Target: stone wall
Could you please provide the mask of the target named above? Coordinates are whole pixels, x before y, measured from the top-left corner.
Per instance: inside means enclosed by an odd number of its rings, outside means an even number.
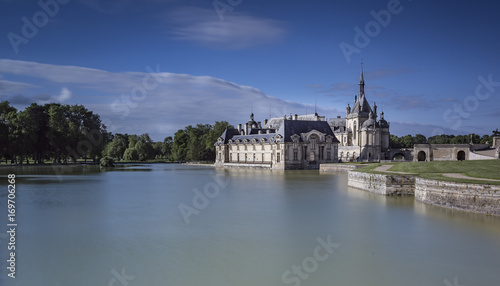
[[[346,172],[359,168],[364,166],[362,165],[354,165],[338,163],[334,163],[336,164],[320,164],[320,169],[319,167],[320,172],[333,172],[348,173]]]
[[[491,157],[475,153],[471,151],[469,153],[469,160],[491,160],[496,158],[492,157]]]
[[[249,164],[241,163],[225,163],[223,166],[223,167],[228,168],[242,168],[261,169],[271,169],[273,165],[269,164],[253,164],[247,163]]]
[[[415,196],[417,200],[439,206],[489,214],[500,215],[500,186],[493,185],[471,184],[432,180],[420,178],[416,178],[415,191]]]
[[[415,176],[411,175],[406,175],[394,174],[389,175],[365,173],[353,171],[348,171],[348,186],[384,195],[413,195],[415,186]]]

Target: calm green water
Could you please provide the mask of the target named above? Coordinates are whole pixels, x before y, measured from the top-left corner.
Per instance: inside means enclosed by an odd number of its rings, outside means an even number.
[[[16,279],[7,278],[7,238],[0,236],[0,285],[301,285],[438,285],[491,286],[500,284],[500,218],[449,210],[419,203],[410,198],[389,198],[347,187],[347,176],[342,174],[321,174],[316,171],[217,170],[210,168],[163,164],[136,166],[122,166],[107,172],[92,166],[72,168],[63,175],[54,174],[53,167],[1,168],[0,224],[5,235],[7,220],[6,201],[7,189],[6,174],[13,171],[17,176],[17,264]],[[204,199],[199,194],[205,190],[209,196]],[[184,217],[179,207],[185,211]]]

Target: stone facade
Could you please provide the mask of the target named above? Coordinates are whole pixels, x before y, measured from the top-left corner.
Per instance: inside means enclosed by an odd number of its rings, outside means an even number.
[[[462,210],[495,215],[500,215],[500,186],[496,185],[476,184],[472,184],[433,180],[417,177],[413,175],[395,174],[376,174],[352,171],[348,171],[348,186],[384,195],[414,195],[417,200],[434,205]]]
[[[332,163],[328,164],[321,164],[320,167],[320,172],[330,172],[347,173],[352,170],[354,170],[363,167],[363,166],[358,164],[356,165],[345,164],[335,163]]]
[[[375,102],[372,109],[366,98],[364,90],[364,82],[363,69],[361,72],[359,86],[359,95],[355,96],[354,104],[351,110],[349,103],[346,108],[346,118],[337,117],[329,120],[329,123],[336,136],[340,140],[339,147],[339,160],[344,162],[351,161],[370,161],[391,160],[389,146],[389,139],[390,135],[389,128],[389,124],[384,118],[384,113],[380,112],[380,118],[378,121],[377,108]]]
[[[274,126],[267,125],[262,128],[260,122],[255,122],[251,113],[251,120],[246,123],[243,129],[241,124],[235,129],[228,129],[220,136],[215,144],[216,152],[215,167],[253,167],[277,169],[318,169],[321,163],[332,163],[338,161],[338,141],[327,122],[316,114],[314,120],[299,120],[298,116],[284,117],[280,120],[274,120]]]
[[[414,157],[413,161],[436,161],[469,160],[469,156],[470,144],[414,144]]]
[[[417,178],[415,186],[415,196],[417,200],[439,206],[489,214],[500,215],[500,186],[493,185],[471,184],[442,181]]]
[[[384,195],[414,195],[415,180],[415,176],[411,175],[402,175],[396,174],[392,175],[365,173],[364,172],[348,171],[348,186]]]
[[[415,144],[413,152],[413,161],[445,161],[468,160],[479,160],[498,159],[498,156],[494,154],[496,149],[490,148],[488,144]]]

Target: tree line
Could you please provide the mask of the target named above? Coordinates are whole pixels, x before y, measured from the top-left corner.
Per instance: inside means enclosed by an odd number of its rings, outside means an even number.
[[[225,121],[217,121],[214,125],[206,124],[189,125],[183,129],[179,129],[174,135],[165,137],[163,141],[154,142],[147,133],[140,135],[133,135],[108,132],[98,115],[87,109],[82,105],[64,105],[56,103],[50,103],[42,105],[34,103],[20,111],[10,105],[8,101],[1,101],[0,106],[0,158],[7,163],[30,163],[42,164],[47,161],[58,163],[77,162],[78,159],[98,161],[102,158],[109,158],[115,161],[138,161],[159,160],[169,162],[196,161],[215,161],[215,142],[225,129],[234,127]],[[413,144],[466,144],[472,142],[476,144],[492,144],[492,136],[486,135],[480,136],[476,134],[462,135],[438,135],[426,138],[423,134],[400,136],[390,135],[389,143],[391,148],[413,148]]]
[[[96,162],[105,157],[118,161],[136,161],[159,160],[172,162],[187,161],[215,161],[215,150],[214,143],[227,127],[234,128],[225,121],[217,122],[213,125],[205,124],[190,125],[177,131],[174,136],[167,136],[162,142],[154,142],[147,133],[140,135],[133,135],[108,132],[98,115],[87,109],[82,105],[64,105],[56,103],[50,103],[42,105],[34,103],[27,107],[23,111],[19,111],[7,101],[1,101],[0,106],[0,159],[14,164],[23,163],[43,164],[48,161],[59,163],[76,162],[80,159]]]
[[[118,160],[132,161],[161,160],[171,162],[196,161],[215,161],[215,148],[214,144],[219,136],[223,133],[226,128],[234,128],[225,121],[217,121],[214,125],[206,124],[198,124],[194,126],[189,125],[183,129],[179,129],[173,136],[166,137],[162,142],[153,142],[147,133],[140,135],[116,134],[111,136],[111,140],[104,148],[102,155]]]
[[[493,135],[485,135],[481,136],[476,134],[460,135],[438,135],[432,136],[428,138],[421,134],[416,134],[415,136],[409,135],[404,136],[400,137],[394,135],[390,135],[389,144],[391,148],[413,148],[413,144],[468,144],[472,141],[473,144],[487,144],[492,145]]]
[[[101,121],[99,115],[88,110],[82,105],[63,105],[56,103],[41,105],[34,103],[20,111],[10,105],[8,101],[1,101],[0,106],[0,157],[12,163],[33,163],[42,164],[47,160],[51,159],[55,162],[66,162],[70,160],[75,161],[80,158],[98,159],[101,155],[101,151],[110,139],[110,135]]]

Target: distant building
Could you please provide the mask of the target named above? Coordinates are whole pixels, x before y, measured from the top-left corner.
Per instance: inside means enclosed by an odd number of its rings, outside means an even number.
[[[415,144],[413,152],[413,161],[443,161],[466,160],[479,160],[500,159],[500,137],[493,137],[493,144],[491,147],[487,144]]]
[[[280,118],[272,118],[262,127],[260,122],[255,122],[253,112],[248,122],[243,127],[240,123],[237,129],[228,129],[220,136],[215,144],[216,150],[216,167],[246,167],[280,169],[318,169],[320,163],[331,163],[338,162],[338,141],[328,123],[321,117],[317,115],[297,115]]]
[[[375,102],[372,109],[365,96],[363,70],[361,70],[359,85],[359,95],[355,96],[354,106],[351,108],[349,103],[346,108],[346,118],[337,117],[329,120],[329,124],[337,137],[340,141],[338,159],[344,162],[351,161],[370,161],[391,160],[393,153],[389,149],[389,139],[390,135],[389,128],[389,124],[384,118],[384,113],[380,112],[380,119],[377,121],[377,107]]]

